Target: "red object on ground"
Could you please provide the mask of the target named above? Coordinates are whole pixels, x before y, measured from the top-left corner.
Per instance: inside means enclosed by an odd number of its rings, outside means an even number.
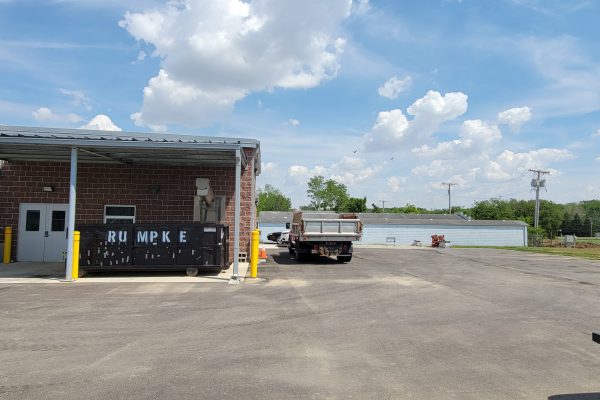
[[[440,243],[445,240],[445,235],[431,235],[432,241],[431,246],[434,247],[439,247]]]

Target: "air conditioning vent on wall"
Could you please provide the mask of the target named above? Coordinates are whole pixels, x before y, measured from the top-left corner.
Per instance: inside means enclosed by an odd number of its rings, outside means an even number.
[[[210,182],[208,178],[196,178],[196,195],[201,198],[204,203],[209,206],[213,203],[214,199],[214,194],[210,186]]]

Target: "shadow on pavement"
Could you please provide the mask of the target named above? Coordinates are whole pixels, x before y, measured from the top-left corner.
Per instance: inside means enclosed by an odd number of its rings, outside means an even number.
[[[65,263],[23,262],[18,262],[9,264],[0,268],[0,278],[44,278],[58,280],[64,279],[65,275]],[[80,271],[84,272],[85,277],[137,277],[186,276],[186,269],[178,270],[157,270],[153,271],[135,270],[124,270],[120,271],[108,270],[86,270],[86,268],[80,266]],[[216,277],[222,271],[212,270],[203,270],[200,268],[197,276]]]
[[[340,264],[340,262],[333,258],[322,256],[313,256],[309,257],[301,263],[295,261],[286,249],[285,251],[278,252],[270,255],[274,262],[280,265],[323,265]]]
[[[562,394],[550,396],[549,395],[548,400],[600,400],[600,393],[596,392],[597,393],[586,393],[566,394]]]
[[[4,265],[0,268],[0,278],[45,278],[59,280],[64,278],[65,272],[65,263],[49,263],[27,262],[17,262]]]
[[[136,271],[132,270],[118,271],[106,271],[93,270],[89,271],[86,271],[84,275],[86,278],[97,277],[132,277],[136,278],[143,277],[163,277],[186,276],[185,270],[181,271]],[[212,270],[204,271],[199,269],[197,276],[200,277],[217,277],[221,271]]]

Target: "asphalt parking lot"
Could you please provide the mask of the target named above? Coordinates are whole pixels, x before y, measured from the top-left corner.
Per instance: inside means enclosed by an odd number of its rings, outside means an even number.
[[[144,283],[0,284],[0,398],[72,399],[141,398],[348,399],[526,399],[587,400],[600,398],[600,345],[591,341],[591,332],[600,330],[600,262],[487,249],[408,250],[359,248],[350,264],[340,264],[327,258],[300,265],[291,260],[284,249],[271,249],[269,262],[260,266],[261,279],[237,285],[186,283]]]

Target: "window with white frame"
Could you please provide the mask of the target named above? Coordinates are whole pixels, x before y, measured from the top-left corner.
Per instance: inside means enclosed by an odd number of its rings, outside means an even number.
[[[121,205],[105,205],[104,210],[104,223],[109,224],[131,224],[135,223],[136,207],[129,205],[125,206]]]

